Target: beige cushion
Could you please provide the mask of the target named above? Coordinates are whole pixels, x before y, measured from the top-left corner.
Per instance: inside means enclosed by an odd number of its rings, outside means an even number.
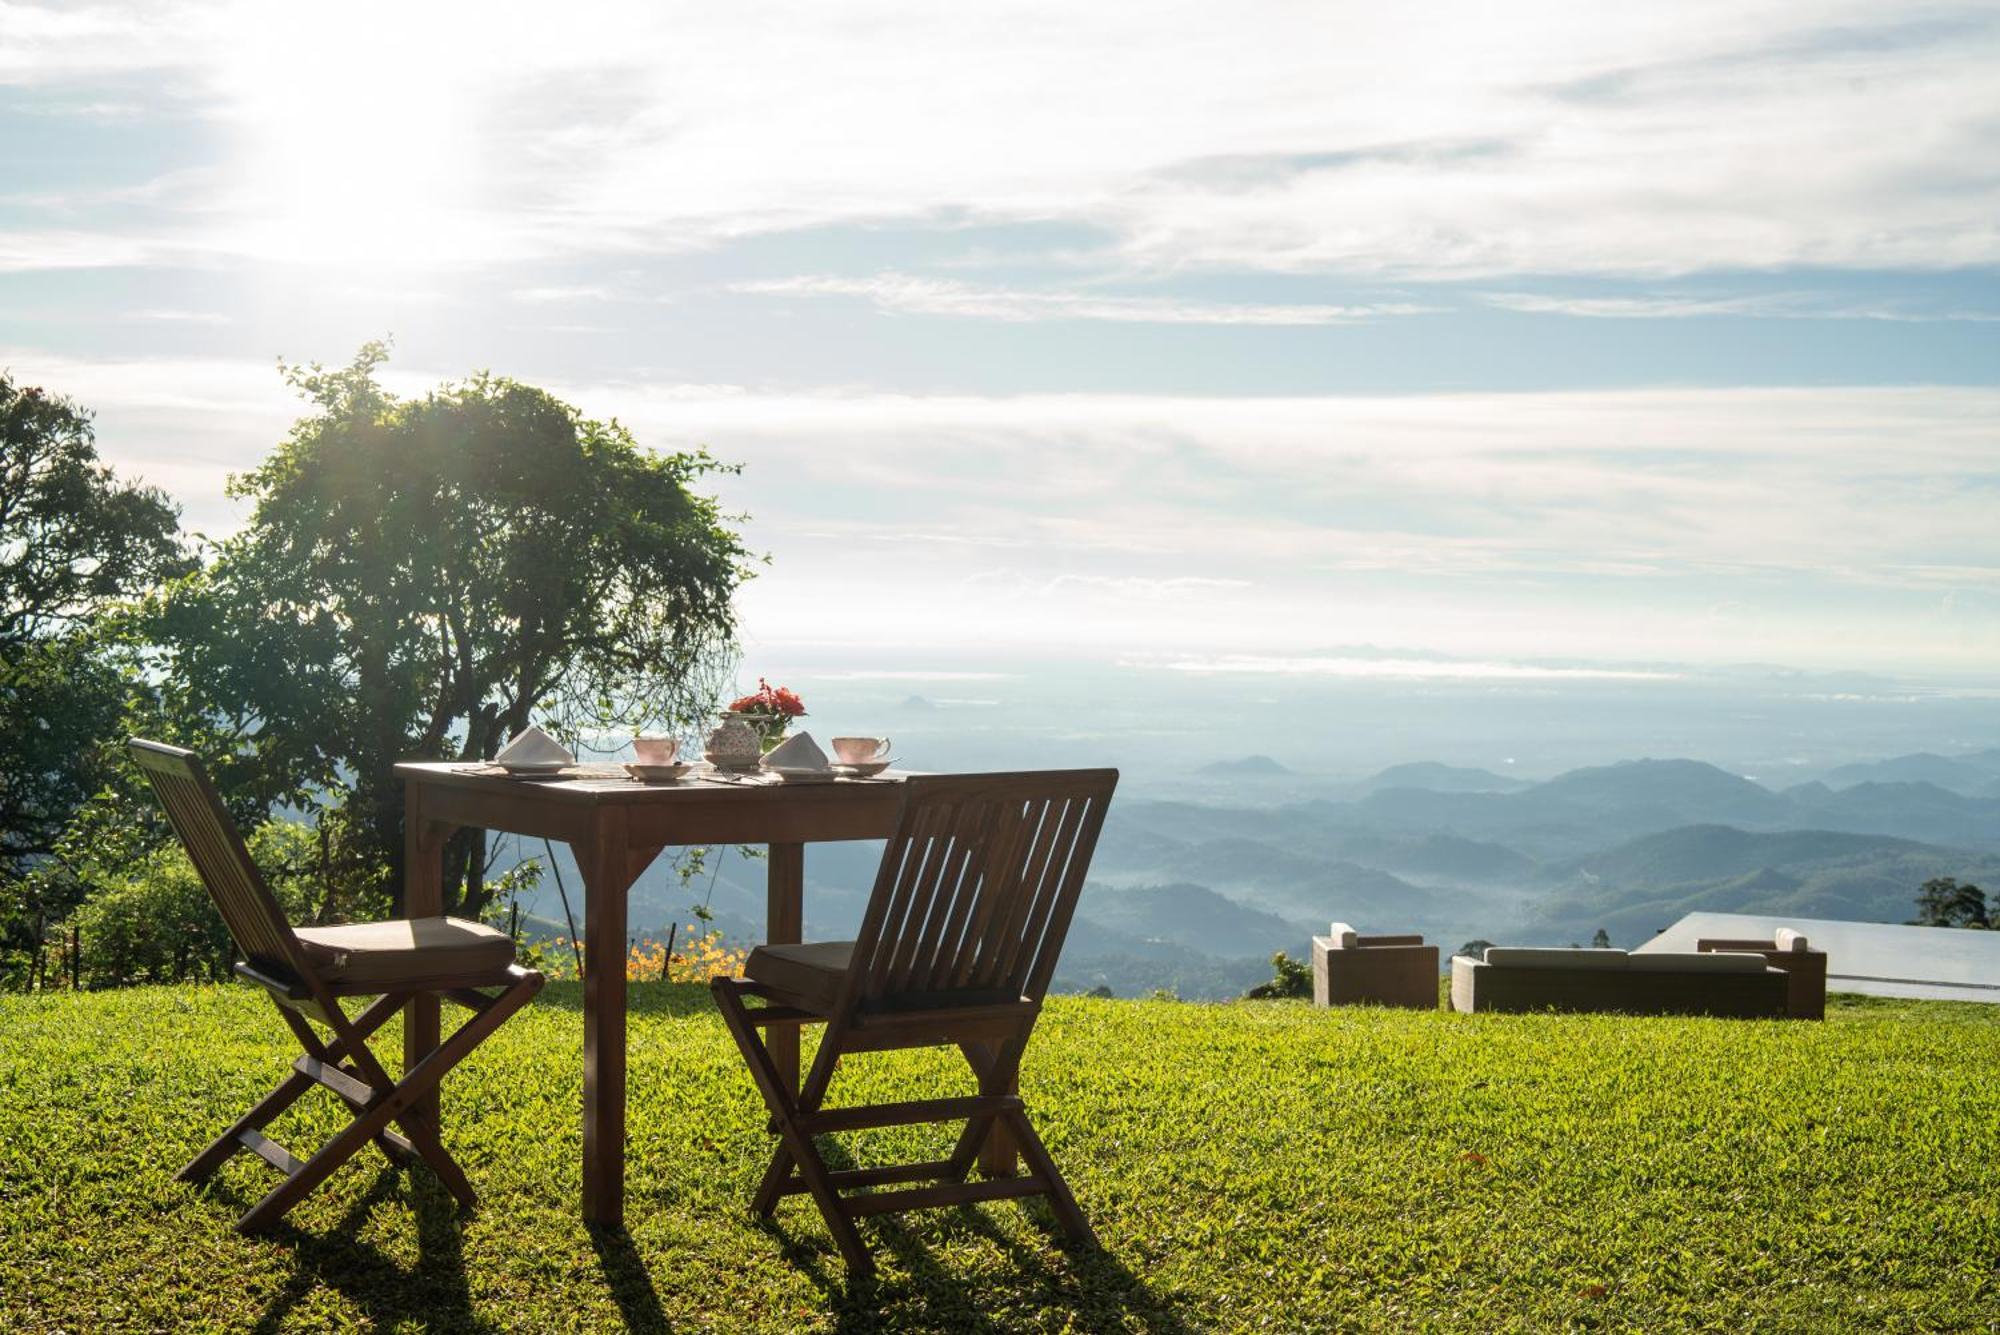
[[[1580,949],[1494,946],[1487,949],[1484,958],[1486,964],[1499,967],[1567,968],[1601,970],[1626,968],[1629,957],[1625,951],[1613,949]]]
[[[1331,948],[1352,950],[1358,948],[1358,933],[1349,924],[1342,922],[1332,922],[1330,926],[1328,936]]]
[[[752,950],[744,966],[744,977],[791,995],[815,1009],[829,1011],[834,1007],[855,946],[853,940],[794,944],[762,945]]]
[[[310,963],[325,981],[388,983],[434,978],[495,974],[514,963],[514,944],[507,934],[484,924],[446,917],[432,917],[296,929],[296,934]]]
[[[1787,952],[1802,952],[1809,949],[1808,939],[1804,934],[1791,929],[1779,928],[1774,934],[1774,946],[1776,950]]]
[[[1759,973],[1767,966],[1763,955],[1746,952],[1640,952],[1630,955],[1630,968],[1635,970],[1698,973]]]

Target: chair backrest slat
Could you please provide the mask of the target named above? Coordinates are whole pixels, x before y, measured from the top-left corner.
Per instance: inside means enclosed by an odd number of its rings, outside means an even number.
[[[1024,878],[1014,914],[990,940],[974,979],[998,981],[1025,977],[1033,961],[1055,900],[1063,887],[1063,869],[1068,868],[1089,804],[1073,797],[1063,804],[1059,817],[1053,801],[1043,820],[1054,825],[1055,832],[1043,856]]]
[[[906,933],[891,976],[894,986],[901,991],[929,990],[948,923],[960,904],[971,898],[983,875],[995,810],[989,807],[967,806],[957,810],[953,855],[927,907],[925,922]]]
[[[296,938],[194,753],[155,742],[133,739],[128,748],[145,775],[239,950],[252,965],[266,970],[279,969],[301,978],[305,974]]]
[[[850,967],[865,970],[867,991],[880,991],[886,984],[896,943],[900,938],[913,901],[925,879],[937,874],[937,865],[948,850],[936,836],[947,812],[935,809],[919,812],[907,838],[892,839],[887,848]]]
[[[912,978],[912,987],[929,992],[942,992],[958,984],[961,962],[969,958],[968,930],[982,904],[990,904],[996,896],[977,893],[988,877],[1011,874],[1010,857],[1021,836],[1022,824],[1014,802],[993,805],[987,810],[988,821],[975,854],[975,865],[970,867],[946,913],[941,916],[941,928],[922,953],[930,965],[919,978]]]
[[[897,831],[888,843],[850,965],[848,996],[861,1004],[946,1004],[1023,998],[1039,1000],[1049,984],[1117,778],[1114,769],[915,778],[907,781],[904,811]]]
[[[950,969],[951,986],[973,988],[982,957],[992,963],[992,942],[1014,916],[1019,905],[1016,895],[995,895],[985,896],[967,926],[964,942]],[[1003,873],[1014,885],[1033,884],[1033,869],[1045,856],[1047,845],[1054,836],[1055,822],[1050,813],[1059,803],[1045,797],[1024,799]]]

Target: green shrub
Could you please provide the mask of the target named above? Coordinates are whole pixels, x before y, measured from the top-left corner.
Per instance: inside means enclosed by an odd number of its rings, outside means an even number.
[[[1271,958],[1274,974],[1271,981],[1251,987],[1245,994],[1245,999],[1280,999],[1309,997],[1312,993],[1312,967],[1308,962],[1291,960],[1285,951],[1277,951]]]
[[[115,868],[87,867],[90,895],[72,918],[80,943],[82,982],[88,987],[226,977],[235,957],[234,945],[206,889],[178,843],[159,847]],[[311,859],[319,841],[311,827],[279,820],[260,827],[249,840],[252,855],[289,919],[311,920],[320,884]]]

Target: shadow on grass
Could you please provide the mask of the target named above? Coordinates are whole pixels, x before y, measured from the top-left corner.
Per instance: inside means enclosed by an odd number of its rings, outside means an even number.
[[[650,1275],[629,1234],[624,1228],[590,1225],[588,1230],[608,1287],[627,1329],[636,1332],[666,1332],[671,1330]]]
[[[798,1267],[827,1298],[841,1332],[874,1332],[892,1307],[895,1325],[981,1335],[1018,1329],[1017,1311],[1024,1306],[1070,1312],[1078,1330],[1136,1327],[1160,1335],[1192,1335],[1193,1327],[1107,1250],[1069,1242],[1043,1201],[1017,1207],[1064,1260],[1058,1266],[999,1227],[986,1207],[968,1204],[926,1214],[945,1219],[947,1229],[984,1238],[1007,1256],[1012,1273],[985,1270],[969,1276],[940,1260],[898,1216],[883,1215],[861,1225],[865,1243],[899,1262],[901,1275],[852,1278],[828,1241],[809,1243],[790,1233],[778,1217],[758,1223],[778,1244],[786,1262]],[[855,1167],[843,1146],[826,1144],[829,1168]],[[794,1196],[794,1209],[813,1210],[809,1200]]]
[[[786,1262],[796,1266],[825,1294],[840,1332],[874,1332],[889,1318],[896,1326],[984,1335],[1018,1329],[1021,1308],[1069,1312],[1076,1330],[1135,1328],[1160,1335],[1192,1335],[1193,1329],[1175,1309],[1105,1249],[1069,1243],[1043,1208],[1028,1207],[1029,1217],[1065,1259],[1058,1266],[1003,1231],[977,1205],[951,1208],[949,1227],[982,1236],[1007,1255],[1012,1275],[985,1270],[969,1275],[940,1260],[910,1228],[887,1216],[864,1228],[864,1237],[879,1255],[894,1257],[902,1273],[864,1277],[849,1276],[829,1246],[804,1242],[774,1219],[761,1226],[778,1242]]]
[[[674,1017],[716,1013],[708,983],[631,982],[627,986],[627,1010],[630,1015],[663,1015]],[[582,984],[574,982],[550,982],[533,1001],[537,1007],[582,1011]]]
[[[306,1232],[283,1221],[266,1236],[290,1249],[294,1271],[251,1328],[260,1335],[286,1328],[291,1311],[319,1289],[336,1291],[359,1309],[368,1324],[389,1329],[411,1324],[428,1330],[485,1332],[501,1328],[475,1314],[465,1272],[457,1202],[427,1173],[406,1173],[385,1165],[369,1189],[338,1222],[321,1232]],[[370,1214],[396,1195],[405,1182],[404,1193],[417,1223],[419,1256],[413,1271],[358,1238]]]

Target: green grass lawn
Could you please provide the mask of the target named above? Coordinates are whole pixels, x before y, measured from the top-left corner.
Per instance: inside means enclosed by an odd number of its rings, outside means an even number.
[[[484,1199],[462,1217],[434,1180],[357,1157],[267,1238],[238,1237],[230,1223],[276,1176],[246,1153],[199,1191],[170,1180],[177,1166],[275,1082],[295,1050],[262,994],[241,986],[0,999],[0,1326],[13,1330],[405,1328],[451,1330],[1235,1330],[1464,1329],[1958,1330],[2000,1327],[2000,1008],[1838,1000],[1825,1024],[1317,1010],[1295,1003],[1052,1002],[1024,1072],[1024,1095],[1106,1245],[1102,1254],[1069,1254],[1042,1206],[1005,1203],[863,1225],[884,1263],[878,1281],[851,1289],[811,1204],[791,1197],[775,1229],[752,1222],[745,1202],[767,1154],[764,1116],[702,988],[637,986],[631,1035],[629,1233],[596,1236],[577,1220],[581,1027],[575,987],[552,986],[445,1085],[446,1135]],[[963,1081],[940,1053],[852,1058],[835,1083],[835,1102]],[[337,1124],[330,1097],[315,1094],[276,1127],[277,1140],[305,1152]],[[899,1131],[856,1142],[855,1155],[939,1155],[949,1132]]]

